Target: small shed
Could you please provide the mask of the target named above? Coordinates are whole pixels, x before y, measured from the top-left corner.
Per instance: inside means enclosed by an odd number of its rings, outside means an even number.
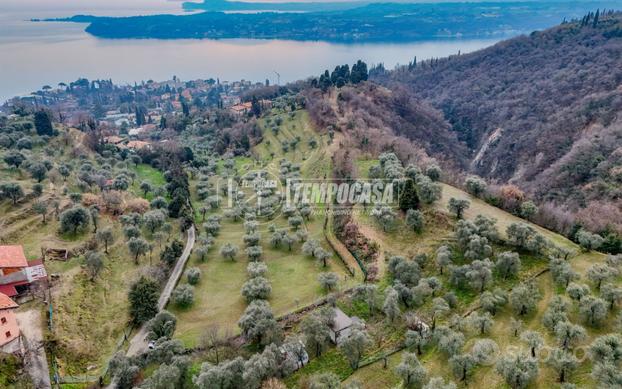
[[[356,316],[350,317],[344,313],[341,309],[334,307],[335,314],[335,318],[330,328],[330,336],[331,340],[334,344],[338,344],[343,340],[348,338],[353,327],[354,326],[363,324],[363,321]]]

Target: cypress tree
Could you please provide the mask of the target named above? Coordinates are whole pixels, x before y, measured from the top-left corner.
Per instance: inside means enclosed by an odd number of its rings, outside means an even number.
[[[407,179],[400,185],[399,202],[399,206],[402,211],[406,211],[410,209],[419,209],[419,199],[416,190],[415,185],[413,180]]]

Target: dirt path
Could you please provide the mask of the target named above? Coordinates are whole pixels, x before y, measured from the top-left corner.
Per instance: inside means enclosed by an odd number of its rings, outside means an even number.
[[[28,310],[16,313],[18,323],[24,342],[24,348],[26,349],[25,364],[26,369],[31,377],[36,389],[46,389],[51,388],[50,376],[44,347],[43,346],[43,333],[41,327],[41,314],[39,310],[35,309]]]
[[[386,249],[385,243],[383,239],[377,232],[374,228],[359,221],[356,221],[360,232],[366,237],[372,241],[377,243],[379,248],[377,257],[376,262],[378,270],[378,279],[383,279],[386,269],[385,253]]]

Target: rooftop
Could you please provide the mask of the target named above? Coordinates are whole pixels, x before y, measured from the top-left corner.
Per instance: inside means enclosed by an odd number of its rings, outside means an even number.
[[[0,293],[0,310],[18,308],[18,304],[17,304],[9,297],[3,293]]]
[[[14,245],[10,246],[0,246],[0,268],[18,268],[27,267],[28,265],[27,261],[24,254],[23,247],[20,245]]]

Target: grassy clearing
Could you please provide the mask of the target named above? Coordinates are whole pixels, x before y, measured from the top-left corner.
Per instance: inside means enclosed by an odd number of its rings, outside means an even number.
[[[45,264],[48,273],[60,276],[51,289],[54,310],[54,333],[58,340],[61,352],[57,356],[61,375],[98,374],[99,370],[107,361],[128,322],[127,295],[131,283],[148,265],[148,258],[141,258],[141,265],[135,266],[127,248],[120,223],[114,218],[102,213],[99,228],[112,227],[116,241],[104,258],[104,268],[95,281],[91,282],[83,269],[85,260],[81,257],[74,257],[67,261],[47,260]],[[42,224],[42,217],[31,210],[35,199],[31,197],[23,198],[16,207],[7,201],[0,202],[0,238],[3,244],[22,244],[28,259],[40,258],[43,248],[67,249],[72,250],[80,247],[93,238],[92,225],[87,232],[73,236],[59,235],[59,223],[53,212],[51,203],[53,199],[59,200],[61,210],[72,205],[67,194],[81,191],[77,186],[77,172],[81,163],[90,162],[95,168],[99,166],[95,155],[80,145],[82,134],[70,129],[66,138],[62,135],[51,139],[47,148],[54,151],[52,155],[41,147],[34,148],[30,153],[32,158],[51,160],[56,167],[63,163],[74,167],[66,182],[54,168],[48,173],[48,177],[43,181],[43,194],[37,199],[48,203],[47,224]],[[144,195],[139,187],[142,181],[147,181],[154,187],[162,187],[165,181],[162,173],[148,165],[142,164],[135,166],[131,164],[127,167],[137,175],[125,196],[126,200]],[[0,166],[0,180],[18,181],[28,196],[34,182],[23,168],[19,171]],[[78,160],[71,155],[72,147],[80,147],[87,156]],[[159,262],[159,247],[156,242],[152,253],[153,263]],[[95,194],[99,193],[98,189],[92,188]],[[149,239],[149,234],[144,231],[144,236]],[[152,198],[151,192],[146,198]],[[103,246],[98,249],[103,252]]]
[[[560,235],[534,224],[488,204],[483,200],[476,198],[465,192],[452,186],[445,184],[441,184],[443,189],[441,200],[436,205],[438,209],[446,211],[448,203],[450,198],[466,199],[470,202],[470,206],[464,213],[465,219],[471,219],[480,214],[497,219],[498,230],[504,237],[506,229],[510,224],[519,222],[528,224],[543,235],[554,244],[571,249],[578,250],[578,246],[566,238]]]
[[[480,214],[497,219],[497,228],[503,236],[507,227],[512,223],[518,222],[527,223],[544,235],[552,243],[575,252],[571,260],[572,267],[583,276],[581,282],[589,283],[584,276],[586,271],[593,263],[604,261],[604,255],[596,252],[583,253],[578,246],[564,237],[535,225],[492,206],[454,187],[443,184],[443,197],[433,210],[425,210],[427,221],[430,213],[438,215],[447,214],[447,203],[451,197],[468,199],[472,205],[465,213],[465,218],[470,219]],[[425,238],[427,232],[423,232],[421,237],[405,229],[402,220],[398,220],[396,228],[386,233],[370,216],[360,214],[355,217],[363,232],[379,243],[382,249],[398,254],[407,255],[421,251],[429,253],[444,240],[450,238],[454,221],[450,215],[445,216],[447,223],[439,223],[439,218],[425,226],[432,229],[429,240]],[[400,380],[393,371],[401,359],[401,352],[389,357],[387,369],[382,362],[377,362],[353,373],[346,381],[358,381],[366,388],[392,387],[400,384]],[[545,344],[552,347],[556,346],[556,340],[542,325],[542,317],[552,298],[557,294],[565,294],[564,289],[555,285],[550,274],[547,273],[537,279],[539,289],[543,297],[536,312],[523,318],[525,329],[538,331],[542,333],[545,339]],[[510,319],[513,315],[508,306],[495,315],[495,323],[489,335],[481,336],[467,331],[467,342],[463,350],[468,352],[476,340],[482,337],[489,337],[497,343],[502,351],[512,347],[524,347],[523,342],[511,335]],[[505,383],[492,366],[477,367],[467,383],[460,383],[460,387],[476,388],[481,387],[506,387]],[[420,358],[428,370],[430,376],[453,377],[452,373],[448,365],[446,357],[431,347]],[[569,379],[580,387],[593,388],[597,387],[591,376],[591,363],[585,359]],[[523,279],[546,267],[546,260],[521,253],[523,264],[519,278]],[[559,385],[555,372],[541,362],[538,378],[530,387],[555,387]],[[610,322],[600,328],[586,327],[588,338],[580,346],[586,348],[596,336],[614,331]],[[476,298],[478,294],[466,291],[455,290],[463,312]],[[377,161],[361,160],[357,162],[360,174],[366,176],[368,169]],[[576,302],[569,313],[569,319],[575,323],[582,323]],[[516,280],[501,281],[497,280],[494,284],[506,289],[512,287]],[[441,276],[446,286],[448,280]],[[609,315],[614,317],[618,309]],[[592,290],[596,296],[598,291]],[[460,258],[455,259],[460,264]],[[495,251],[504,248],[498,247]]]
[[[163,187],[166,183],[163,173],[149,165],[145,164],[139,164],[131,169],[135,172],[136,176],[133,183],[130,188],[130,189],[135,196],[140,197],[144,197],[149,200],[152,200],[154,197],[153,193],[149,192],[145,197],[143,192],[140,188],[141,182],[147,182],[154,188],[158,188]]]
[[[58,355],[61,373],[70,375],[81,374],[94,367],[101,368],[110,357],[116,342],[121,336],[129,321],[127,296],[130,286],[140,273],[145,272],[151,263],[155,264],[159,262],[159,247],[155,242],[153,252],[140,259],[140,263],[136,266],[128,250],[119,224],[106,219],[104,225],[108,224],[112,226],[117,240],[109,249],[109,254],[104,256],[104,268],[93,283],[83,270],[83,257],[76,257],[66,262],[47,262],[48,271],[65,267],[59,286],[53,289],[54,317],[54,331],[65,351]]]
[[[364,388],[391,387],[400,383],[399,377],[395,375],[394,370],[401,359],[402,351],[389,358],[389,368],[385,370],[381,361],[360,369],[348,378],[347,382],[356,380],[362,383]],[[469,351],[477,339],[486,338],[494,339],[502,352],[513,347],[524,347],[524,343],[512,335],[510,319],[514,314],[506,307],[494,317],[495,323],[489,335],[480,336],[467,331],[468,339],[463,351]],[[557,343],[554,337],[544,327],[541,322],[544,311],[555,294],[555,286],[550,275],[546,274],[538,279],[538,286],[543,296],[536,312],[523,318],[524,322],[523,330],[531,330],[538,331],[544,336],[545,346],[556,347]],[[461,383],[460,387],[476,388],[491,387],[507,387],[501,376],[496,373],[494,365],[477,367],[467,383]],[[446,357],[434,348],[429,348],[420,359],[429,372],[429,376],[435,376],[452,377],[452,373],[448,366]],[[591,363],[587,358],[568,379],[579,387],[584,388],[594,388],[598,387],[591,377]],[[543,388],[558,387],[557,374],[541,362],[538,378],[529,388]],[[585,349],[596,336],[613,331],[610,325],[597,329],[586,327],[588,339],[577,346],[577,350]],[[575,306],[571,311],[570,320],[576,323],[581,323]]]
[[[201,263],[194,257],[188,266],[197,266],[202,272],[202,278],[195,290],[195,304],[187,310],[169,307],[179,318],[175,336],[189,346],[196,346],[206,326],[217,324],[223,330],[228,329],[234,333],[238,332],[237,322],[247,305],[241,293],[241,288],[247,278],[246,273],[247,263],[242,237],[245,233],[242,221],[235,222],[223,219],[219,233],[205,263]],[[326,294],[317,281],[318,275],[325,270],[338,273],[341,280],[340,287],[345,288],[353,285],[358,281],[349,275],[334,255],[325,269],[313,259],[302,254],[300,249],[301,243],[296,243],[291,252],[284,248],[273,249],[269,243],[270,233],[267,228],[273,223],[279,228],[288,228],[287,219],[281,216],[272,221],[262,222],[259,228],[262,238],[263,260],[268,266],[267,276],[272,286],[272,294],[269,300],[275,314],[279,316],[312,303]],[[297,111],[293,117],[283,114],[278,134],[274,134],[270,129],[264,128],[264,141],[253,149],[253,154],[270,173],[278,177],[279,167],[278,162],[282,157],[301,165],[301,175],[306,178],[322,177],[330,172],[330,156],[326,146],[328,137],[315,134],[308,120],[306,111]],[[311,238],[319,240],[328,251],[329,247],[325,241],[322,230],[324,220],[322,215],[315,215],[303,225]],[[221,246],[231,242],[241,247],[235,262],[221,257],[219,253]],[[245,157],[236,157],[236,168],[241,175],[256,168],[254,161]],[[280,143],[293,140],[297,135],[301,139],[295,151],[283,152]],[[313,137],[318,141],[318,147],[312,149],[307,141]],[[194,202],[195,209],[200,209],[200,203],[195,197]],[[202,226],[201,218],[197,215],[197,225]],[[221,214],[220,209],[207,214]],[[262,119],[261,125],[266,127],[266,119]]]
[[[195,303],[189,310],[181,310],[174,307],[170,308],[179,318],[176,334],[187,346],[195,346],[199,340],[203,330],[210,325],[217,324],[223,329],[230,329],[234,334],[238,332],[237,321],[247,305],[241,293],[241,288],[247,278],[246,269],[248,262],[244,253],[239,253],[236,261],[222,258],[219,253],[220,247],[229,241],[243,247],[241,237],[244,233],[241,223],[224,222],[221,234],[217,237],[215,246],[210,252],[209,258],[204,264],[193,258],[191,265],[202,269],[202,278],[195,290]],[[317,275],[323,271],[336,271],[343,280],[346,276],[345,271],[332,260],[327,269],[322,268],[320,264],[300,253],[300,244],[296,244],[291,253],[285,248],[272,250],[266,242],[267,231],[262,236],[264,253],[263,260],[268,266],[267,276],[272,285],[272,294],[269,301],[276,315],[282,315],[312,302],[326,295],[317,282]],[[347,276],[347,281],[341,283],[343,288],[352,284],[351,278]]]

